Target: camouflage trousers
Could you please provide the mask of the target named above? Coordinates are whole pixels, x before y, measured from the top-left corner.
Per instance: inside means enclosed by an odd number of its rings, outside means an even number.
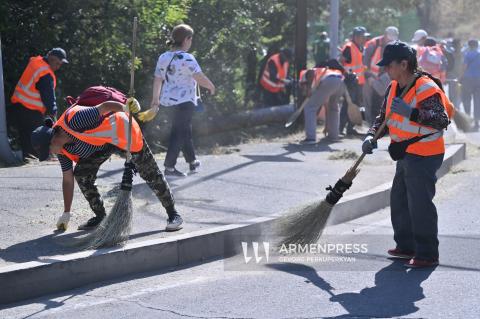
[[[125,156],[126,152],[112,145],[108,145],[105,149],[94,153],[87,158],[80,159],[74,169],[74,175],[79,187],[89,204],[95,215],[105,215],[105,210],[104,205],[96,184],[97,174],[100,166],[114,154]],[[167,181],[158,166],[145,140],[143,142],[144,146],[140,152],[132,153],[132,161],[135,165],[140,176],[152,190],[165,208],[167,209],[167,213],[174,211],[174,199]]]

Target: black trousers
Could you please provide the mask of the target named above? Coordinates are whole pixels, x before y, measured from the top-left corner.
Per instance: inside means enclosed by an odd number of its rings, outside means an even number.
[[[438,259],[438,220],[437,211],[433,199],[435,195],[435,185],[437,180],[436,173],[441,166],[443,161],[444,154],[429,156],[420,156],[407,153],[404,159],[397,161],[396,171],[392,186],[390,198],[391,202],[391,220],[394,232],[394,239],[399,249],[415,252],[415,257],[426,260],[431,260]]]
[[[191,163],[196,159],[193,142],[192,131],[192,119],[195,107],[195,105],[191,102],[186,102],[175,106],[171,107],[172,113],[173,111],[172,125],[166,157],[164,162],[164,166],[172,168],[177,164],[177,159],[181,150],[185,158],[186,162]]]
[[[33,130],[40,126],[44,124],[44,117],[42,113],[38,111],[31,110],[27,108],[20,104],[16,103],[17,104],[10,105],[7,112],[7,116],[8,126],[18,131],[21,146],[24,158],[30,155],[38,156],[31,145],[31,134]]]

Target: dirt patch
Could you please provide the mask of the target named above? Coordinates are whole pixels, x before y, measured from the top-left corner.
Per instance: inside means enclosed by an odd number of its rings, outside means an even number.
[[[354,160],[358,158],[359,156],[355,151],[347,150],[344,149],[344,150],[332,152],[334,153],[330,155],[328,157],[329,160]]]

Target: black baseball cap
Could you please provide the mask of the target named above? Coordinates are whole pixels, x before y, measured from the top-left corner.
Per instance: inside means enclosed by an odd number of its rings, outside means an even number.
[[[48,126],[40,126],[33,131],[31,135],[31,143],[33,148],[37,154],[39,161],[43,161],[49,158],[50,150],[50,142],[52,138],[54,133],[54,129]]]
[[[64,63],[68,64],[70,62],[68,62],[66,53],[64,49],[57,47],[58,48],[54,48],[47,53],[50,55],[51,55],[55,56],[61,60]]]
[[[366,28],[362,26],[358,26],[353,29],[352,34],[354,36],[363,36],[367,37],[370,36],[370,33],[368,33]]]
[[[412,55],[416,55],[416,51],[406,43],[399,41],[395,41],[386,45],[383,54],[382,59],[376,65],[382,67],[387,65],[391,63],[392,61],[396,60],[409,59]]]

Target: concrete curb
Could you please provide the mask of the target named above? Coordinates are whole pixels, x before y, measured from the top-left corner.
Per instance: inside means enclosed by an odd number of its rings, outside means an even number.
[[[51,257],[47,260],[22,263],[0,268],[0,304],[5,304],[75,288],[100,281],[112,279],[131,274],[168,268],[206,260],[215,257],[232,255],[238,252],[240,241],[250,241],[261,234],[263,230],[271,226],[278,216],[257,218],[249,221],[214,228],[171,237],[164,239],[157,239],[128,244],[124,247],[116,249],[104,249]],[[366,215],[389,205],[390,182],[369,190],[344,197],[333,209],[331,223],[337,224]],[[438,173],[439,177],[443,176],[455,165],[467,157],[465,144],[455,144],[448,147],[445,156],[444,162]]]

